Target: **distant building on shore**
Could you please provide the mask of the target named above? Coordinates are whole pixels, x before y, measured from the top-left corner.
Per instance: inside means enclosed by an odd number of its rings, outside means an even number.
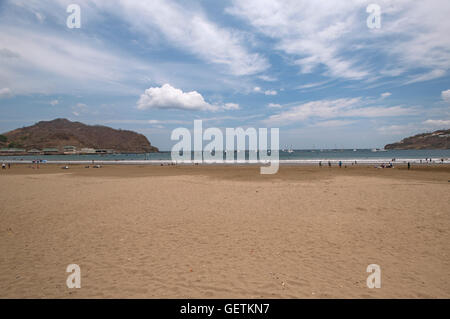
[[[28,150],[27,153],[30,154],[42,154],[42,151],[38,149],[30,149],[32,150]]]
[[[21,153],[26,153],[26,150],[21,148],[1,148],[0,151],[0,153],[10,154],[14,154],[18,153],[23,154]]]
[[[111,154],[115,153],[115,151],[110,149],[96,149],[95,152],[97,154]]]
[[[95,154],[96,152],[96,150],[92,148],[81,148],[80,153],[81,154]]]
[[[77,149],[76,146],[67,145],[60,148],[54,147],[48,147],[41,150],[36,148],[28,149],[28,150],[21,148],[0,148],[0,154],[3,155],[67,155],[86,154],[84,155],[93,154],[103,155],[106,154],[114,154],[117,152],[113,149],[103,149],[85,148]]]
[[[43,148],[43,150],[42,150],[45,155],[54,155],[60,153],[59,149],[57,148]]]
[[[77,150],[78,149],[74,146],[68,145],[69,146],[64,146],[64,154],[76,154]]]

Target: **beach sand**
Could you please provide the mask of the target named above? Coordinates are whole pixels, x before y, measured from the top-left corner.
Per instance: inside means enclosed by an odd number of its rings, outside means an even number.
[[[0,298],[301,298],[450,298],[450,165],[413,167],[409,172],[404,166],[392,169],[355,166],[346,167],[281,166],[277,175],[260,175],[258,166],[107,166],[97,169],[73,165],[66,171],[55,165],[42,165],[38,171],[27,165],[13,165],[12,169],[0,171]],[[66,285],[66,266],[73,263],[81,266],[81,289],[69,289]],[[368,264],[378,264],[381,268],[381,289],[369,289],[366,284]]]

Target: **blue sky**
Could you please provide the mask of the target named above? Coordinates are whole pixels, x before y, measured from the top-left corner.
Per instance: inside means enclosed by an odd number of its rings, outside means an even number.
[[[175,142],[170,140],[170,132],[177,127],[192,128],[194,119],[204,119],[204,127],[279,127],[281,145],[291,145],[295,148],[329,148],[380,147],[414,133],[450,127],[450,2],[446,0],[415,1],[411,0],[270,1],[260,0],[236,1],[143,1],[129,0],[91,1],[79,0],[63,1],[5,0],[0,3],[0,131],[3,132],[37,122],[62,117],[90,124],[99,124],[142,132],[161,150],[169,150]],[[381,29],[368,29],[366,8],[372,2],[381,7]],[[66,8],[73,2],[81,7],[81,28],[68,29]]]

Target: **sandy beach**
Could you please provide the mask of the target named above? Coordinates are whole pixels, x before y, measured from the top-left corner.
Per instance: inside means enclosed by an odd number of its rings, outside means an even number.
[[[411,298],[450,298],[450,165],[418,166],[409,171],[403,166],[390,169],[356,166],[346,167],[282,166],[276,175],[260,175],[258,166],[107,166],[97,169],[73,165],[66,171],[55,165],[44,165],[38,170],[26,165],[13,165],[12,169],[0,170],[0,298]],[[66,285],[66,266],[75,263],[81,267],[81,289],[68,289]],[[378,264],[381,268],[382,288],[370,290],[366,284],[368,264]]]

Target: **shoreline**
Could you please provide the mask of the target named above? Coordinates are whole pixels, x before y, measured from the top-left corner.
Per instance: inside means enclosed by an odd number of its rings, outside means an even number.
[[[359,158],[335,158],[331,159],[327,158],[321,159],[284,159],[276,161],[251,161],[247,160],[243,161],[239,160],[227,161],[197,161],[193,160],[187,161],[157,160],[41,160],[40,164],[63,164],[72,165],[76,164],[81,165],[97,164],[106,165],[162,165],[160,164],[168,165],[172,164],[179,165],[225,165],[229,166],[236,165],[265,165],[278,162],[281,165],[317,165],[321,162],[323,166],[327,166],[328,162],[335,165],[341,162],[346,165],[371,165],[392,163],[393,165],[400,164],[407,164],[409,161],[411,164],[428,165],[445,165],[450,164],[450,158],[445,158],[442,162],[441,158],[431,158],[431,162],[426,162],[425,159],[405,158],[396,158],[394,162],[391,158],[377,158],[373,159]],[[31,164],[40,159],[30,160],[4,160],[0,159],[0,163],[23,164]]]

